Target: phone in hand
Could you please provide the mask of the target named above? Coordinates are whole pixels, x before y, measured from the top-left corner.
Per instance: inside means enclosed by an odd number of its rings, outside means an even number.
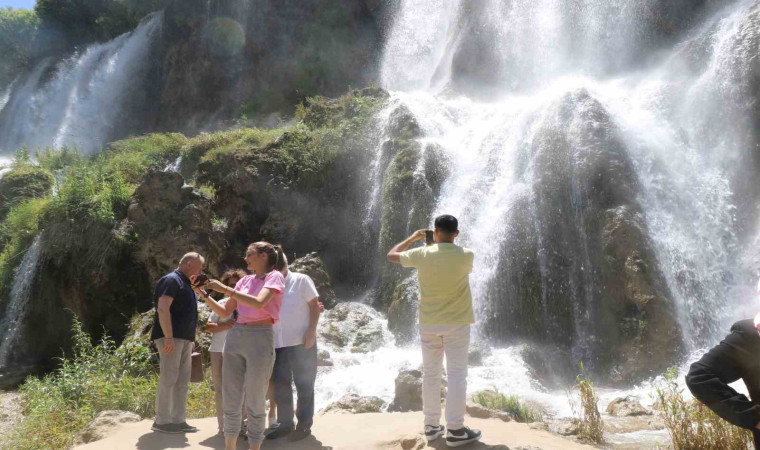
[[[433,230],[426,230],[426,245],[431,245],[435,244],[434,235],[434,234]]]

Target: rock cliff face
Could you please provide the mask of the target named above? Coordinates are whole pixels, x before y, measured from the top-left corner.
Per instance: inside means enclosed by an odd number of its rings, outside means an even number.
[[[328,2],[287,0],[283,1],[261,0],[250,1],[232,0],[172,0],[166,9],[160,70],[163,88],[160,94],[160,128],[186,131],[203,130],[216,120],[230,118],[236,111],[252,118],[289,109],[309,96],[320,95],[337,96],[351,86],[362,86],[375,79],[376,67],[382,45],[381,32],[387,8],[383,2],[372,0]]]
[[[635,173],[617,131],[604,108],[583,90],[568,94],[556,104],[548,119],[542,124],[530,150],[534,166],[531,176],[532,189],[522,199],[506,226],[511,236],[504,244],[496,275],[487,292],[485,327],[495,339],[521,338],[555,348],[562,357],[548,359],[572,372],[581,360],[612,381],[631,381],[662,370],[672,363],[682,349],[679,327],[672,298],[658,265],[636,197],[638,187]]]

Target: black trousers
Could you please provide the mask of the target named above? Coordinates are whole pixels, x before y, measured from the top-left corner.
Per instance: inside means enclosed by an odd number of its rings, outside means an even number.
[[[274,396],[277,406],[277,419],[281,426],[294,426],[294,407],[292,385],[295,384],[297,395],[297,406],[295,413],[300,428],[310,429],[313,423],[314,409],[314,388],[317,371],[317,344],[307,350],[301,345],[280,348],[276,349],[276,357],[273,372]]]

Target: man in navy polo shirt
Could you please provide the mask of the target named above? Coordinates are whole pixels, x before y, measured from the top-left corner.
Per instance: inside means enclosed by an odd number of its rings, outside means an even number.
[[[156,398],[156,418],[151,430],[168,433],[197,432],[197,428],[190,426],[186,421],[187,394],[191,371],[191,357],[197,322],[197,296],[191,286],[190,276],[201,274],[205,260],[199,253],[192,252],[184,255],[181,259],[177,269],[161,278],[156,285],[153,298],[156,313],[151,335],[159,351],[160,359],[160,373]]]

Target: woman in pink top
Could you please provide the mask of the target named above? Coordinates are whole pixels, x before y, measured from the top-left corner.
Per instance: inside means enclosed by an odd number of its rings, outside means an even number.
[[[237,308],[238,318],[235,326],[228,331],[223,351],[222,390],[223,394],[225,449],[234,450],[241,427],[243,399],[245,400],[248,417],[247,434],[251,450],[259,450],[262,440],[266,422],[265,401],[268,385],[274,362],[274,338],[272,325],[278,321],[284,292],[284,276],[274,268],[283,256],[281,248],[265,242],[255,242],[248,247],[245,257],[248,269],[256,274],[243,277],[233,289],[216,280],[209,280],[205,286],[230,298],[223,306],[198,290],[200,295],[213,311],[223,318],[230,316]]]

